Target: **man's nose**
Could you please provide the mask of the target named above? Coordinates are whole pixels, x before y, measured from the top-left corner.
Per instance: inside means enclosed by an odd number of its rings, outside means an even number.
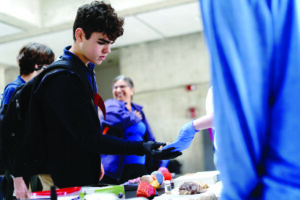
[[[108,54],[109,53],[111,52],[111,44],[106,44],[103,50],[103,52]]]

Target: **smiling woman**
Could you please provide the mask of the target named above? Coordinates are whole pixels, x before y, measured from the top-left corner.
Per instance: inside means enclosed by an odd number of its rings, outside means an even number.
[[[132,102],[132,98],[134,93],[134,82],[128,77],[121,75],[114,78],[112,90],[114,99],[110,99],[105,102],[106,110],[106,118],[103,122],[104,132],[106,134],[113,135],[131,141],[155,141],[155,139],[141,106]],[[152,172],[160,167],[160,163],[144,156],[129,155],[125,156],[101,155],[102,161],[105,171],[105,175],[102,181],[103,183],[116,184],[123,183],[130,179],[136,178]]]
[[[122,75],[115,78],[113,88],[113,95],[115,99],[126,102],[126,107],[131,113],[132,108],[131,104],[133,93],[134,95],[134,87],[133,82],[129,77],[123,76]]]

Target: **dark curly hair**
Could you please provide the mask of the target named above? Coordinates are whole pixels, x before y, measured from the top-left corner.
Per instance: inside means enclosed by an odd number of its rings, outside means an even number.
[[[76,18],[73,27],[73,37],[74,41],[76,40],[75,36],[75,32],[77,28],[82,28],[85,34],[86,39],[89,39],[93,32],[98,32],[106,34],[110,40],[114,41],[123,34],[124,30],[123,28],[124,20],[123,18],[119,18],[115,11],[110,4],[107,4],[102,1],[101,2],[97,1],[94,1],[89,4],[86,4],[78,8]]]
[[[27,75],[35,71],[35,65],[47,65],[51,64],[54,60],[55,56],[53,51],[47,46],[39,43],[30,43],[21,48],[17,57],[17,61],[20,69],[20,75]]]

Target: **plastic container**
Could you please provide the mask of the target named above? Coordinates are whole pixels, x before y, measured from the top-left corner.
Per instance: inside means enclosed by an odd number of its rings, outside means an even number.
[[[171,194],[171,189],[172,191],[171,186],[171,182],[168,180],[167,180],[165,181],[164,182],[165,194]]]

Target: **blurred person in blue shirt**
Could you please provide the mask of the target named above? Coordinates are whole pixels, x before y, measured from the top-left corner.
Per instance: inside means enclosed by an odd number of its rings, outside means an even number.
[[[11,82],[5,86],[3,94],[1,96],[1,113],[7,106],[10,100],[16,89],[23,84],[24,84],[33,78],[40,73],[42,69],[53,62],[55,57],[54,53],[51,48],[43,44],[37,43],[28,43],[21,48],[17,56],[17,60],[19,67],[19,74],[16,79],[16,80]],[[18,199],[22,197],[29,194],[26,186],[24,181],[22,177],[14,178],[14,179],[7,173],[3,181],[1,189],[2,189],[6,198],[11,198],[13,194],[13,188]],[[4,173],[4,169],[3,162],[0,157],[0,174]],[[29,178],[28,177],[24,179],[27,183]],[[10,183],[14,182],[14,188]],[[1,183],[3,178],[0,178],[0,183]],[[0,198],[1,196],[1,190],[0,192]]]
[[[214,98],[214,124],[217,130],[227,134],[219,134],[217,142],[218,150],[217,168],[219,169],[223,188],[221,199],[300,199],[300,156],[299,152],[300,128],[300,104],[296,103],[300,100],[300,55],[300,1],[262,0],[229,1],[200,0],[201,9],[204,26],[204,30],[211,57],[213,94]]]
[[[1,107],[8,104],[13,94],[17,87],[27,82],[37,75],[44,66],[51,64],[54,60],[54,54],[52,50],[48,47],[45,45],[38,43],[28,43],[23,47],[21,48],[17,57],[17,59],[19,67],[19,73],[20,73],[17,77],[15,81],[13,81],[5,86],[1,103]]]

